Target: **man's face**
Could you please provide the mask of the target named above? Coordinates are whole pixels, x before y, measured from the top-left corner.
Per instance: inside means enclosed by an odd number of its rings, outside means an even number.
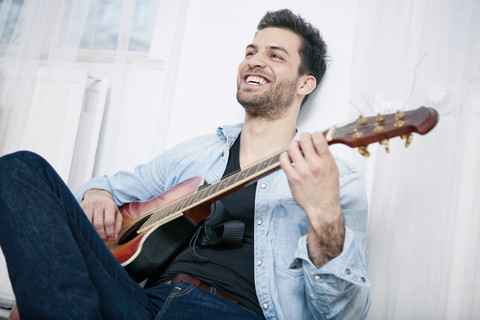
[[[253,118],[262,118],[272,120],[280,118],[292,103],[297,94],[297,89],[300,83],[298,71],[301,60],[299,53],[301,42],[300,37],[290,30],[278,28],[267,28],[258,32],[252,43],[247,46],[245,58],[239,65],[237,80],[237,99],[244,108],[249,116]]]

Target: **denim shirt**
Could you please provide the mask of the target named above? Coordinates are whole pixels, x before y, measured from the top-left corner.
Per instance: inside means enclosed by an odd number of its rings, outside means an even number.
[[[345,222],[345,236],[342,254],[317,269],[309,258],[307,246],[308,221],[305,213],[296,203],[289,188],[286,176],[282,170],[275,171],[259,180],[257,184],[255,203],[254,260],[256,294],[266,319],[364,319],[369,307],[369,283],[364,255],[367,213],[367,205],[364,185],[358,172],[344,161],[336,158],[340,176],[340,200]],[[81,201],[86,190],[93,188],[104,189],[112,193],[115,203],[120,205],[134,201],[145,201],[155,197],[187,179],[196,176],[203,176],[208,184],[220,181],[227,164],[229,149],[241,131],[242,125],[218,127],[216,134],[202,136],[180,144],[168,150],[147,163],[136,167],[133,172],[120,172],[114,175],[94,178],[80,188],[76,193],[77,201]]]

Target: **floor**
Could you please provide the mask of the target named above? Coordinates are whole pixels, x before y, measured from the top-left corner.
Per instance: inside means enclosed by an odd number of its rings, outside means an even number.
[[[3,320],[8,319],[8,315],[10,314],[10,310],[13,305],[14,302],[13,301],[0,298],[0,320]]]
[[[10,310],[8,309],[0,308],[0,320],[4,320],[8,319],[8,314],[9,316]]]

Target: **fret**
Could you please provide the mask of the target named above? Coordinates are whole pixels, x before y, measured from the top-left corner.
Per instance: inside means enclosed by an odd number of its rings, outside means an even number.
[[[243,170],[239,173],[239,177],[238,180],[244,180],[247,176],[248,178],[248,175],[246,171],[244,170]]]
[[[202,189],[198,191],[193,195],[195,200],[194,202],[198,204],[200,202],[204,199],[205,199],[205,189]]]
[[[243,170],[244,171],[246,176],[248,177],[253,176],[253,174],[258,172],[257,167],[256,169],[256,165],[248,167]]]
[[[225,178],[221,180],[218,184],[219,184],[219,190],[221,190],[228,186],[229,185],[229,181],[231,177],[232,176]]]
[[[225,183],[222,189],[228,189],[228,188],[236,183],[239,177],[239,174],[243,171],[239,171],[235,173],[231,175],[230,175],[224,179]]]
[[[159,210],[158,212],[152,215],[154,217],[154,221],[156,222],[161,221],[164,217],[165,210]]]
[[[164,207],[159,210],[152,215],[154,217],[155,221],[159,221],[163,219],[167,215],[169,207],[169,206],[165,207]]]
[[[149,219],[146,224],[146,226],[152,225],[163,220],[164,219],[177,212],[177,207],[182,207],[181,205],[182,201],[178,201],[171,204],[161,208],[153,213]]]
[[[157,216],[154,214],[152,214],[144,224],[144,226],[149,226],[157,222],[158,220]]]
[[[183,201],[177,201],[173,203],[168,207],[171,207],[171,214],[175,213],[176,212],[180,211],[180,210],[182,207]]]
[[[190,205],[194,203],[194,198],[195,200],[194,196],[196,195],[190,195],[186,197],[179,202],[182,202],[182,208],[180,209],[183,209],[190,206]]]
[[[216,194],[217,192],[220,188],[220,182],[221,180],[213,184],[209,187],[207,188],[211,189],[210,195]]]
[[[272,158],[265,160],[262,164],[262,170],[266,169],[266,168],[270,167],[271,164],[274,159],[273,156]]]
[[[176,209],[179,205],[179,204],[175,202],[165,207],[164,210],[160,211],[158,215],[159,215],[160,219],[160,220],[165,218],[171,215],[177,211]]]
[[[215,183],[214,185],[210,185],[206,187],[203,189],[205,194],[205,198],[209,198],[213,193],[214,195],[214,189]]]

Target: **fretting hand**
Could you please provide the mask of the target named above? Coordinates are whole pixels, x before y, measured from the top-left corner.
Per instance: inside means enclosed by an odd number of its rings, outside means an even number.
[[[322,133],[316,132],[312,134],[306,133],[301,134],[300,140],[296,140],[291,143],[288,150],[280,158],[281,167],[285,171],[293,197],[306,213],[309,222],[308,239],[308,249],[311,260],[318,268],[340,254],[343,248],[344,232],[344,226],[343,217],[339,201],[339,173],[334,159],[328,148],[327,142]]]

